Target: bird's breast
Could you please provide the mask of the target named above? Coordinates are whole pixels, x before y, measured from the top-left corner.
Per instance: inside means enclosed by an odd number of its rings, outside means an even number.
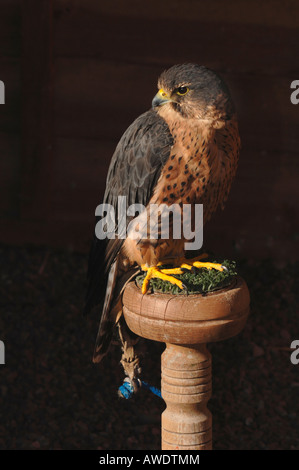
[[[173,121],[169,127],[174,139],[174,144],[171,150],[169,158],[162,171],[152,198],[150,202],[158,204],[164,203],[169,204],[177,203],[181,205],[186,204],[203,204],[204,214],[204,221],[208,220],[219,204],[222,205],[226,199],[236,170],[239,151],[239,136],[236,122],[229,122],[221,129],[217,130],[205,122],[189,123],[181,121]]]

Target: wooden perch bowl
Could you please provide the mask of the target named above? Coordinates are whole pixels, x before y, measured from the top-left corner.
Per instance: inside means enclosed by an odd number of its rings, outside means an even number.
[[[189,295],[160,294],[156,293],[143,295],[134,282],[129,283],[123,295],[124,315],[128,326],[136,334],[145,338],[172,344],[195,344],[213,342],[223,340],[236,335],[244,328],[249,311],[249,294],[247,286],[242,278],[237,277],[233,285],[224,289],[212,292],[203,296],[199,294]]]

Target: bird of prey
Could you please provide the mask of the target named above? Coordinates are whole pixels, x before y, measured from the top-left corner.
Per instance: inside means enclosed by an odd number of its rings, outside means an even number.
[[[224,207],[237,167],[240,145],[237,118],[233,102],[226,84],[218,75],[206,67],[195,64],[174,65],[162,73],[158,80],[158,92],[152,102],[152,108],[137,118],[123,134],[112,157],[108,172],[103,202],[112,205],[117,214],[118,196],[126,196],[126,208],[135,203],[144,204],[143,221],[148,215],[151,204],[177,204],[181,207],[185,204],[203,204],[203,222],[208,221],[218,206]],[[119,237],[100,239],[95,236],[90,252],[88,271],[89,286],[87,291],[85,313],[96,305],[101,305],[101,319],[94,352],[93,362],[99,362],[107,352],[115,325],[118,325],[124,353],[122,363],[127,374],[132,378],[139,373],[139,361],[134,352],[134,335],[128,330],[122,315],[122,293],[125,285],[138,268],[147,272],[143,287],[145,294],[150,277],[158,276],[182,287],[181,282],[170,274],[178,271],[165,270],[158,268],[165,259],[183,260],[185,256],[184,248],[185,238],[174,239],[170,230],[169,238],[149,238],[144,235],[139,239]],[[211,266],[199,260],[195,266],[222,269],[220,265]],[[126,219],[126,224],[135,219],[133,215],[130,220]]]

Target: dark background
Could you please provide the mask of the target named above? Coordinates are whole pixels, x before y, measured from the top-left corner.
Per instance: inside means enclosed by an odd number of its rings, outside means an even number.
[[[210,404],[214,419],[214,448],[299,448],[297,391],[299,366],[291,365],[289,347],[292,340],[299,338],[296,311],[298,245],[298,181],[299,107],[290,103],[291,81],[299,79],[299,5],[297,0],[241,1],[154,0],[150,2],[101,0],[0,0],[0,78],[6,85],[6,103],[0,107],[0,185],[1,299],[0,338],[6,344],[6,366],[0,366],[0,391],[2,414],[0,425],[0,448],[46,448],[159,449],[161,402],[145,392],[128,403],[118,401],[116,391],[122,380],[118,347],[113,345],[111,353],[100,366],[91,365],[91,358],[97,323],[97,315],[83,320],[81,313],[84,294],[87,254],[94,227],[94,209],[101,201],[110,158],[121,135],[134,118],[149,108],[156,89],[157,78],[164,69],[176,63],[193,62],[204,64],[221,74],[231,89],[239,116],[242,150],[238,172],[225,210],[216,214],[204,233],[204,241],[210,249],[237,260],[240,272],[248,283],[252,300],[252,314],[244,331],[239,337],[210,347],[214,352],[214,394]],[[159,386],[159,357],[162,345],[146,343],[145,376]]]

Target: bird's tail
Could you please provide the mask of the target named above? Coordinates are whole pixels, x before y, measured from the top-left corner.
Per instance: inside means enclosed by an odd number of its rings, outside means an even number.
[[[108,276],[106,291],[105,296],[100,323],[96,339],[93,358],[93,362],[98,363],[105,356],[108,351],[111,341],[113,334],[113,330],[116,323],[116,319],[110,314],[110,310],[113,299],[113,295],[117,279],[117,260],[115,260],[111,266]]]
[[[108,277],[105,297],[100,324],[99,327],[95,345],[93,358],[93,362],[98,363],[108,351],[113,334],[114,328],[118,323],[122,314],[122,295],[125,287],[130,280],[134,278],[139,271],[139,267],[132,267],[125,271],[121,270],[117,258],[111,266]]]

